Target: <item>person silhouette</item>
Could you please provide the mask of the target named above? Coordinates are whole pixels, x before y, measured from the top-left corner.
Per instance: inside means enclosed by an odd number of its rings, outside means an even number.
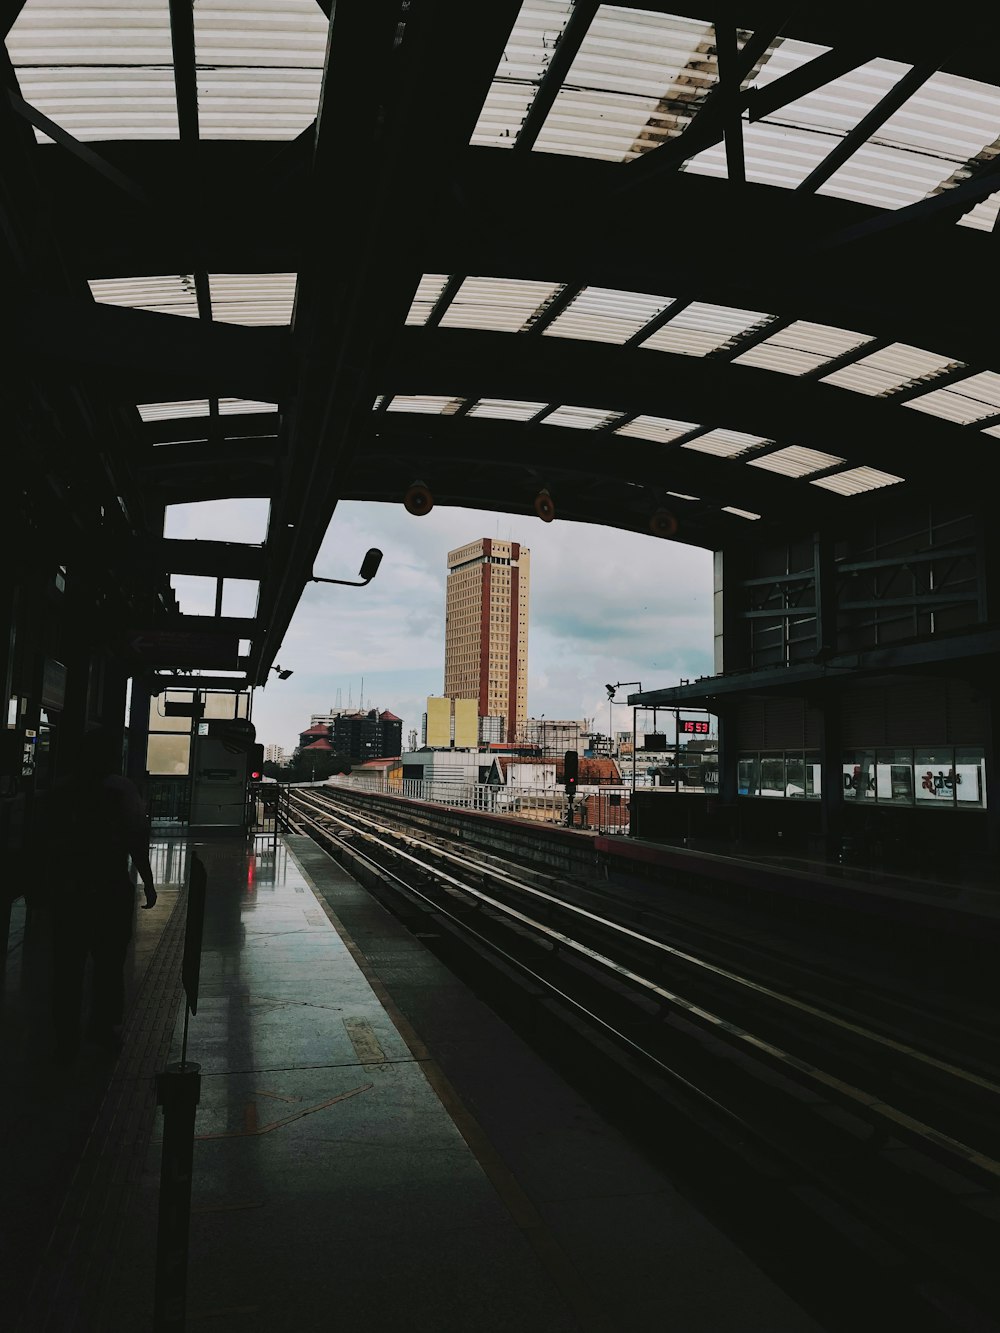
[[[134,784],[121,775],[120,746],[109,733],[97,729],[84,736],[69,775],[53,785],[45,800],[41,826],[47,838],[46,858],[54,877],[50,897],[52,905],[52,1010],[56,1059],[69,1062],[79,1053],[83,1007],[83,984],[88,956],[91,962],[91,995],[86,1031],[88,1039],[111,1051],[120,1048],[124,1001],[124,962],[132,935],[135,890],[129,871],[129,858],[142,881],[147,910],[158,901],[149,858],[148,832],[142,800]]]

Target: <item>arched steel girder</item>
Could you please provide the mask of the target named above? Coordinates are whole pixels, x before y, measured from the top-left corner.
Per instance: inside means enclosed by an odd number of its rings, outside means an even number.
[[[728,181],[679,172],[621,196],[622,164],[468,147],[451,164],[446,183],[417,215],[381,217],[374,226],[382,251],[380,284],[385,289],[412,289],[422,272],[530,278],[619,288],[728,304],[884,336],[984,366],[1000,364],[1000,338],[993,303],[993,248],[988,234],[956,225],[953,217],[900,225],[887,233],[847,243],[838,241],[848,230],[885,216],[883,211],[836,198],[747,183],[735,197]],[[101,149],[155,199],[176,188],[197,218],[175,226],[176,194],[164,209],[144,209],[56,149],[39,155],[53,213],[75,220],[62,243],[81,279],[186,272],[200,265],[217,272],[298,271],[304,242],[299,220],[309,194],[308,160],[290,146],[278,151],[272,145],[205,142],[195,146],[201,169],[196,200],[189,180],[172,186],[177,144],[104,144]]]

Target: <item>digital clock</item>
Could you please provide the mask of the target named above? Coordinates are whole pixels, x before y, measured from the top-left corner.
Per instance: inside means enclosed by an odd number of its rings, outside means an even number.
[[[688,734],[707,735],[710,731],[710,724],[707,720],[703,721],[699,720],[682,720],[680,723],[680,730],[682,734]]]

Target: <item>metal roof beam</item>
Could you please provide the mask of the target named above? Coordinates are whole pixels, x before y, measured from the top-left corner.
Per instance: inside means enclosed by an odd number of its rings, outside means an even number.
[[[187,540],[162,538],[154,545],[155,555],[167,573],[253,580],[260,581],[266,573],[266,554],[263,546],[205,540]]]
[[[533,147],[584,39],[599,5],[597,0],[577,0],[566,26],[556,46],[555,51],[518,134],[513,151],[524,153]]]

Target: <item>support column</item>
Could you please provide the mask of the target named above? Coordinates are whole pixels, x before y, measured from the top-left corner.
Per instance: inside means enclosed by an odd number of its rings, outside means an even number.
[[[834,860],[838,856],[843,828],[843,814],[844,810],[841,711],[840,695],[826,694],[820,704],[823,730],[821,748],[821,828],[827,856]]]

